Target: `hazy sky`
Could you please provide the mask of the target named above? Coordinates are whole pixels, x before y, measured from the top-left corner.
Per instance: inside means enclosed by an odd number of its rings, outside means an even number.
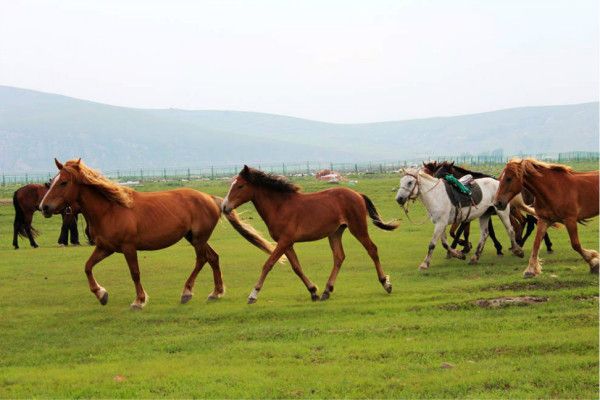
[[[598,0],[538,1],[515,0],[364,1],[256,1],[26,1],[0,0],[0,84],[34,89],[123,106],[165,108],[248,110],[282,114],[336,122],[361,122],[471,113],[509,107],[598,101],[599,90]]]

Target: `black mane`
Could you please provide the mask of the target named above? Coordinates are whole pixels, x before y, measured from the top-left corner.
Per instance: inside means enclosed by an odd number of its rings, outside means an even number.
[[[439,178],[448,173],[452,174],[459,178],[468,174],[472,175],[474,179],[486,178],[490,178],[497,179],[490,175],[484,173],[472,171],[453,164],[447,161],[436,163],[430,163],[426,165],[432,164],[437,166],[434,172],[434,176]]]
[[[244,167],[238,175],[251,184],[257,186],[265,188],[282,193],[293,193],[297,192],[301,189],[294,184],[288,181],[285,177],[266,173],[256,169],[248,167]]]

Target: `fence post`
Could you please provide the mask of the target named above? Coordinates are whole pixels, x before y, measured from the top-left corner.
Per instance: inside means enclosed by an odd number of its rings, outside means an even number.
[[[187,169],[187,176],[188,182],[191,178],[190,170],[188,167]]]
[[[143,181],[144,177],[143,173],[143,169],[140,169],[140,181]]]
[[[310,168],[309,163],[307,160],[306,167],[307,175],[310,175]]]
[[[166,172],[166,168],[163,168],[163,177],[166,182],[167,177]]]
[[[286,175],[286,170],[285,163],[282,163],[282,175]]]
[[[25,182],[27,185],[28,181],[28,174],[25,174]]]
[[[214,168],[215,167],[211,166],[211,180],[214,180]]]
[[[6,175],[2,174],[2,186],[5,186],[5,176]]]

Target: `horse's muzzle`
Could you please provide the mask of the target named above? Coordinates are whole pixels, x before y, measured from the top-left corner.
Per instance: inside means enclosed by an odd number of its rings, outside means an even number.
[[[398,204],[402,206],[406,203],[407,199],[408,198],[401,197],[397,197],[396,200]]]
[[[54,214],[48,205],[44,205],[41,210],[42,213],[44,217],[49,218]]]

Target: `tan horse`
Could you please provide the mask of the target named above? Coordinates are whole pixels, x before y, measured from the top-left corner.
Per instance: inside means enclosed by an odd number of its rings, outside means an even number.
[[[313,241],[328,237],[334,258],[334,266],[320,300],[327,300],[334,288],[335,280],[345,256],[342,244],[342,234],[347,227],[365,248],[375,265],[379,281],[389,294],[393,289],[388,275],[384,273],[379,260],[377,248],[369,236],[367,226],[367,213],[376,226],[385,230],[397,229],[398,224],[383,223],[373,204],[369,198],[350,189],[341,187],[308,194],[300,193],[298,187],[283,178],[264,173],[258,170],[245,166],[233,182],[222,206],[226,215],[242,204],[251,201],[268,227],[270,234],[277,244],[271,255],[263,265],[262,272],[248,299],[249,304],[256,302],[258,295],[270,270],[278,259],[285,253],[294,271],[303,282],[311,295],[313,301],[318,299],[317,288],[303,272],[293,246],[295,242]]]
[[[590,272],[598,274],[599,265],[599,258],[597,250],[589,250],[582,248],[578,238],[577,223],[599,215],[599,171],[579,173],[564,165],[544,163],[534,159],[515,159],[508,162],[500,177],[500,185],[496,194],[495,206],[500,209],[504,208],[512,198],[524,188],[531,192],[535,198],[533,206],[538,217],[538,222],[536,234],[528,266],[524,272],[524,277],[532,277],[541,273],[541,267],[538,257],[539,247],[548,227],[556,223],[563,223],[566,227],[570,237],[572,248],[579,253],[590,266]]]
[[[149,193],[141,193],[111,182],[79,160],[72,160],[62,164],[55,159],[59,172],[53,180],[39,207],[47,218],[77,202],[89,223],[91,234],[96,246],[85,267],[90,289],[104,306],[108,300],[108,292],[96,282],[92,272],[93,266],[115,252],[124,253],[136,290],[136,298],[131,308],[142,308],[146,303],[148,297],[141,284],[137,255],[137,250],[158,250],[172,245],[184,237],[192,244],[196,253],[195,267],[184,286],[181,302],[186,304],[192,297],[195,278],[207,261],[212,268],[215,287],[208,299],[215,299],[222,296],[224,289],[218,255],[207,242],[221,215],[222,199],[191,189],[181,189]],[[229,213],[226,218],[240,234],[255,246],[270,254],[274,247],[249,226],[241,222],[236,214]]]

